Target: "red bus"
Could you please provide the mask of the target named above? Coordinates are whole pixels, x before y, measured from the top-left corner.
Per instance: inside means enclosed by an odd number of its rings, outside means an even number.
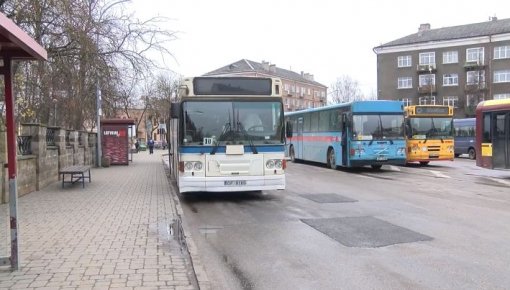
[[[490,169],[510,169],[510,99],[503,99],[501,100],[492,100],[481,102],[476,109],[476,164],[478,166]]]

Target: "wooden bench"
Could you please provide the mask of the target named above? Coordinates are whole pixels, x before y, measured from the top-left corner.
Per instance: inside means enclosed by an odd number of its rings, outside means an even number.
[[[66,167],[60,170],[58,173],[62,175],[62,186],[63,188],[65,183],[71,183],[73,184],[81,180],[83,188],[84,188],[85,184],[85,179],[88,179],[90,183],[91,181],[90,166],[82,165],[76,165],[72,166]],[[66,181],[65,178],[66,175],[70,175],[70,180]]]

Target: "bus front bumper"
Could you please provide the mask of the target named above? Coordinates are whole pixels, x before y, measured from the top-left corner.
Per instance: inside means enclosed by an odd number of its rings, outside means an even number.
[[[225,192],[248,191],[271,190],[285,190],[285,175],[273,175],[271,176],[257,176],[213,177],[179,177],[179,187],[180,193],[189,192]]]

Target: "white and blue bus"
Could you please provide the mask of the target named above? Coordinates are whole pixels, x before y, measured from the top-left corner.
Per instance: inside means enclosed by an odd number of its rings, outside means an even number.
[[[287,153],[292,161],[299,160],[323,163],[334,170],[337,166],[352,167],[370,166],[375,169],[380,169],[384,164],[401,165],[406,164],[406,145],[404,127],[404,112],[403,103],[399,101],[381,101],[358,101],[287,113],[285,114],[287,143],[286,147]]]
[[[171,116],[171,150],[170,159],[173,176],[176,180],[180,192],[215,192],[238,191],[285,190],[285,147],[284,118],[281,87],[281,80],[277,78],[231,77],[196,77],[184,79],[179,89],[178,102],[172,103]]]

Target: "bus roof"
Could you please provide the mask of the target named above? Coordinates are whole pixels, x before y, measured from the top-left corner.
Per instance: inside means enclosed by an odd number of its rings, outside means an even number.
[[[489,100],[478,103],[477,110],[482,109],[489,109],[493,107],[495,108],[498,107],[506,108],[510,107],[510,99],[501,99],[497,100]]]
[[[192,77],[184,78],[179,88],[179,96],[184,98],[189,97],[256,97],[282,97],[282,84],[280,78],[260,77],[232,76],[208,76],[204,77]]]
[[[323,111],[332,109],[343,108],[351,108],[352,112],[357,113],[403,113],[403,102],[399,101],[387,100],[370,100],[366,101],[353,101],[345,103],[334,104],[322,107],[316,108],[311,108],[303,110],[291,112],[286,112],[285,115],[288,116],[306,113],[318,111]]]

